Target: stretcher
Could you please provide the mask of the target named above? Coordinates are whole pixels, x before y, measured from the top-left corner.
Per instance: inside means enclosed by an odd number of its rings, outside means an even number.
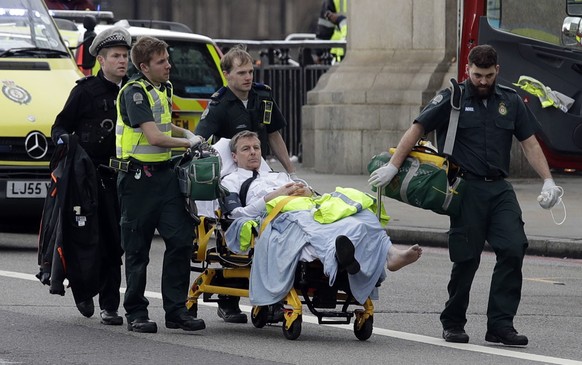
[[[284,337],[290,340],[295,340],[300,336],[302,329],[303,306],[306,306],[311,313],[318,318],[318,324],[350,324],[353,318],[354,335],[360,340],[364,341],[370,338],[373,330],[374,305],[369,297],[363,304],[357,302],[351,292],[347,272],[339,271],[332,287],[329,283],[329,279],[323,274],[323,264],[318,260],[314,261],[300,261],[295,272],[293,286],[282,301],[284,314],[281,319],[273,315],[271,306],[253,306],[250,316],[254,327],[259,328],[280,323]],[[192,260],[191,271],[198,273],[189,290],[186,306],[192,314],[197,315],[199,299],[205,302],[217,302],[213,295],[226,295],[238,297],[249,297],[249,282],[254,250],[253,245],[247,254],[236,253],[228,249],[225,238],[225,233],[232,221],[222,216],[219,205],[215,202],[196,201],[203,209],[198,209],[199,224],[197,225]],[[213,146],[213,150],[223,156],[224,162],[230,155],[226,146],[229,142],[222,140],[223,145],[218,144]]]

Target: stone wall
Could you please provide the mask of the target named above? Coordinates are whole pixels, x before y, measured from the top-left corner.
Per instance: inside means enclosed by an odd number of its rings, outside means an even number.
[[[303,163],[320,172],[343,174],[360,173],[365,174],[368,161],[375,154],[395,145],[421,108],[441,87],[446,76],[450,71],[456,52],[456,0],[395,0],[387,2],[380,2],[373,0],[360,0],[356,9],[348,8],[348,46],[346,58],[322,77],[315,89],[308,93],[308,104],[304,106],[302,123]]]

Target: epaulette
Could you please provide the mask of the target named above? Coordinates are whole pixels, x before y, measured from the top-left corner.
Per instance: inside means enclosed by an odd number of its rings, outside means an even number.
[[[89,75],[87,76],[77,80],[76,83],[79,84],[80,84],[96,77],[95,75]]]
[[[223,86],[214,93],[211,96],[211,104],[214,105],[218,104],[223,96],[224,96],[227,90],[228,89],[224,86]]]
[[[506,91],[513,92],[513,93],[517,93],[517,91],[513,88],[503,85],[497,84],[500,88]]]
[[[252,87],[258,90],[264,90],[271,91],[271,87],[268,85],[261,83],[257,83],[253,82]]]

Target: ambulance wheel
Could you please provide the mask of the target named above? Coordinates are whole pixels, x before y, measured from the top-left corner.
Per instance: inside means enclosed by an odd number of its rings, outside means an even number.
[[[251,312],[251,321],[255,328],[263,328],[267,323],[268,311],[266,307],[260,307],[254,306]],[[257,312],[255,311],[258,310]]]
[[[354,333],[357,338],[362,341],[366,341],[367,340],[371,337],[373,329],[373,316],[370,316],[362,325],[358,330],[357,325],[357,321],[358,320],[354,321]]]
[[[287,328],[286,330],[285,322],[284,322],[282,327],[283,333],[286,339],[293,340],[297,339],[300,336],[301,332],[302,321],[302,317],[300,314],[292,323],[288,330]]]

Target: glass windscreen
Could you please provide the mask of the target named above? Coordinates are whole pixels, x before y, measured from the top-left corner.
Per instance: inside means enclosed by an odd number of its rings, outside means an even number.
[[[41,0],[0,0],[0,57],[70,57],[50,16]]]

